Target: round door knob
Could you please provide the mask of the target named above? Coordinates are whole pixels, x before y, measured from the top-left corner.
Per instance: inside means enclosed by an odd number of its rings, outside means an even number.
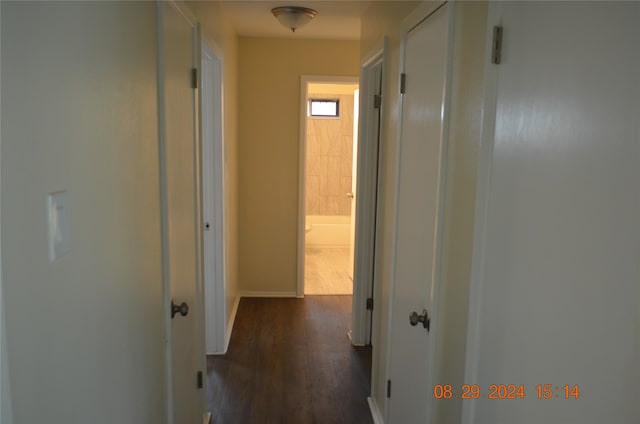
[[[189,306],[186,302],[182,302],[180,305],[176,304],[172,299],[171,304],[171,318],[173,319],[178,312],[183,317],[188,315],[189,310]]]
[[[409,319],[411,325],[416,327],[418,323],[422,323],[423,327],[429,331],[430,329],[430,319],[428,311],[425,308],[422,313],[423,314],[419,314],[415,311],[410,314]]]

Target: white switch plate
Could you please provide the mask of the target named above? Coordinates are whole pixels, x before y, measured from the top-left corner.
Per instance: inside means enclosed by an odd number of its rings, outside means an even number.
[[[49,259],[53,261],[68,253],[70,249],[69,218],[68,191],[64,190],[48,194],[48,209],[47,213],[48,219],[49,243]]]

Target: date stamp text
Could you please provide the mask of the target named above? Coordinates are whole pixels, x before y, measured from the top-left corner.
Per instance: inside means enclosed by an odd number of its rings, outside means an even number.
[[[460,386],[456,386],[448,384],[435,384],[433,390],[433,396],[437,399],[449,399],[453,398],[466,399],[477,399],[481,398],[492,399],[524,399],[529,396],[533,396],[538,399],[579,399],[581,395],[579,385],[565,385],[539,384],[534,387],[525,388],[523,384],[518,385],[512,384],[489,384],[486,388],[482,388],[477,384],[464,384]]]

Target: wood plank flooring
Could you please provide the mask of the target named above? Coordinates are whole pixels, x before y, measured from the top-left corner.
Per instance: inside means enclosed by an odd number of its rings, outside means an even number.
[[[353,348],[346,334],[350,326],[351,296],[307,296],[303,299],[255,298],[243,298],[240,303],[227,355],[207,357],[208,391],[208,405],[215,424],[269,423],[288,424],[371,424],[372,420],[366,399],[370,392],[371,348]]]

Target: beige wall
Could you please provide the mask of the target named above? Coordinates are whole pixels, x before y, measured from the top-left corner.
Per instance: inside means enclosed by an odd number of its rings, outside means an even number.
[[[2,2],[2,107],[1,114],[2,126],[2,270],[14,422],[36,423],[44,420],[57,423],[89,422],[133,424],[166,422],[165,307],[162,282],[160,201],[158,160],[156,4],[147,2]],[[47,255],[46,193],[68,189],[71,252],[52,263]]]
[[[227,253],[226,258],[226,289],[227,321],[231,318],[239,290],[239,249],[238,218],[239,214],[238,153],[238,139],[237,135],[238,121],[238,39],[232,26],[223,9],[218,2],[191,1],[186,3],[196,16],[201,25],[203,37],[212,49],[221,50],[215,53],[222,55],[223,63],[223,94],[224,98],[223,111],[225,162],[225,208]]]
[[[473,231],[477,164],[481,130],[481,117],[486,11],[486,2],[457,2],[455,7],[452,81],[451,86],[450,132],[448,150],[443,243],[442,276],[440,289],[436,370],[435,381],[444,384],[461,385],[463,381],[465,359],[467,314]],[[384,94],[383,139],[383,196],[381,281],[376,288],[377,304],[382,306],[376,310],[376,321],[383,324],[376,328],[373,360],[374,374],[372,384],[372,394],[384,417],[386,405],[385,389],[388,333],[386,324],[392,286],[390,271],[392,252],[390,248],[393,235],[393,203],[397,137],[400,113],[397,83],[399,76],[401,22],[407,11],[416,6],[415,2],[402,2],[403,8],[396,2],[375,2],[362,19],[362,48],[363,60],[386,34],[389,38],[389,48],[386,65],[386,89]],[[433,423],[461,423],[461,400],[448,400],[434,403]],[[434,6],[437,2],[423,2]]]
[[[256,292],[276,292],[289,295],[295,294],[297,270],[298,170],[300,111],[300,82],[303,75],[357,76],[359,72],[359,43],[355,41],[337,41],[247,38],[239,39],[239,131],[238,135],[239,191],[239,274],[241,290]]]
[[[334,119],[307,117],[306,162],[306,189],[305,198],[307,215],[337,215],[348,216],[351,212],[351,199],[345,195],[351,191],[352,181],[353,129],[354,95],[340,95],[318,92],[308,94],[308,98],[329,99],[339,99],[339,119]]]

